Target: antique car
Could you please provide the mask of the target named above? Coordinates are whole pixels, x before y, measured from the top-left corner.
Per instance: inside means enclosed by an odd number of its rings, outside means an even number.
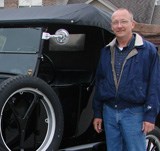
[[[92,110],[92,100],[94,92],[94,82],[96,69],[100,53],[100,49],[106,45],[114,36],[110,28],[110,14],[87,4],[70,4],[64,5],[24,8],[14,8],[0,10],[0,116],[0,151],[88,151],[105,151],[105,141],[104,132],[97,134],[94,130],[92,124],[93,115]],[[160,149],[160,142],[159,144],[160,134],[158,122],[155,130],[148,134],[146,138],[147,146],[148,151],[154,150],[157,151]]]

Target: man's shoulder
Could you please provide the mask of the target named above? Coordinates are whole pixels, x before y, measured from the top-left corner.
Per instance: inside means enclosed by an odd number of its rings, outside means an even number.
[[[142,41],[144,41],[144,45],[145,49],[146,49],[153,52],[157,52],[156,45],[149,41],[145,39]]]
[[[116,43],[116,39],[115,37],[112,41],[105,46],[107,48],[114,47]]]
[[[135,37],[135,47],[143,49],[146,51],[148,50],[149,51],[153,52],[157,52],[156,45],[144,38],[138,34],[136,32]]]

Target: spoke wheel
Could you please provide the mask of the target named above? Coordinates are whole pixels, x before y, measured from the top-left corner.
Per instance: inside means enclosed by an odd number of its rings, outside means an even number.
[[[9,79],[2,84],[0,88],[0,94],[2,99],[0,105],[1,109],[0,128],[1,132],[0,146],[3,146],[3,150],[10,151],[45,151],[56,150],[60,143],[62,135],[63,123],[63,117],[62,113],[61,106],[57,97],[53,90],[43,81],[37,78],[30,77],[24,76],[20,76]]]
[[[159,135],[160,137],[160,132],[159,128],[156,127],[154,130],[147,134],[146,139],[147,151],[160,151],[160,139]]]

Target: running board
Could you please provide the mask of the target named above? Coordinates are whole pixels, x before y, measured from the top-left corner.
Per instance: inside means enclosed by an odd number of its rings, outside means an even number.
[[[58,151],[106,151],[106,146],[104,142],[95,142],[97,143],[92,143],[83,145],[75,146],[67,148],[61,149]]]

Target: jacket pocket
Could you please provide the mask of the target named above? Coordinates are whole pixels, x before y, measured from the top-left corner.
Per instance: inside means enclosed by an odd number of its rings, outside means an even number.
[[[129,102],[136,103],[143,103],[146,97],[147,88],[147,84],[146,83],[141,81],[133,80],[134,81],[130,81],[130,83],[126,84],[123,89],[119,91],[119,95],[120,99],[125,100]]]

